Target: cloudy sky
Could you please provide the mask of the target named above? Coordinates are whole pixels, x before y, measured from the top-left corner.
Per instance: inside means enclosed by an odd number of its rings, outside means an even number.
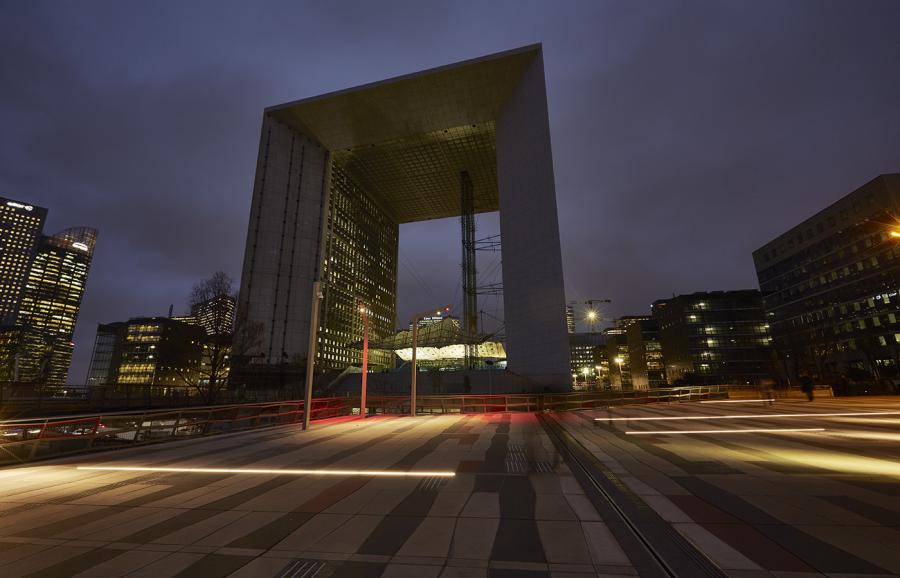
[[[101,1],[59,2],[0,0],[0,194],[50,208],[48,232],[78,225],[96,226],[101,233],[76,334],[76,356],[70,381],[84,381],[96,324],[183,309],[192,283],[218,269],[240,276],[262,110],[267,106],[537,42],[544,46],[567,297],[574,300],[608,297],[607,316],[648,312],[650,301],[676,293],[757,287],[750,251],[880,173],[900,171],[900,1],[875,1],[550,1],[170,2]],[[401,228],[400,315],[459,298],[459,226],[454,220],[430,226],[410,225]],[[481,218],[482,233],[491,232],[494,219]]]

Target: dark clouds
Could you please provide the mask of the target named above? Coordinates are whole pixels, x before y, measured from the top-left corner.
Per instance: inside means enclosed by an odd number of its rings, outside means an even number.
[[[181,311],[193,281],[221,267],[239,277],[262,108],[270,105],[540,41],[544,44],[567,289],[570,299],[611,297],[610,315],[645,312],[651,300],[676,292],[756,286],[750,252],[794,223],[880,173],[900,171],[900,41],[900,4],[894,1],[838,2],[442,2],[1,2],[0,7],[0,192],[50,207],[49,230],[84,224],[100,228],[101,236],[78,329],[72,380],[83,380],[96,323],[145,314],[164,314],[171,302]],[[407,226],[401,231],[401,319],[436,302],[458,301],[458,226],[448,222],[435,227]],[[480,235],[489,233],[495,220],[485,217]]]

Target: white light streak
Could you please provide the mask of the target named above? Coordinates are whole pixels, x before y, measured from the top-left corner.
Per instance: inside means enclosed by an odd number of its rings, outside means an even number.
[[[708,400],[700,401],[700,403],[751,403],[768,402],[772,402],[776,400],[772,399],[740,399],[712,400]]]
[[[673,435],[696,434],[723,434],[746,433],[785,433],[808,432],[820,432],[826,430],[823,428],[785,428],[781,429],[748,429],[726,430],[671,430],[649,431],[625,431],[626,435]]]
[[[341,470],[319,469],[248,469],[226,468],[190,468],[168,467],[139,467],[117,466],[77,466],[77,470],[110,471],[161,472],[172,473],[214,473],[237,474],[276,475],[315,475],[338,476],[369,476],[392,477],[454,477],[456,472],[446,471],[408,471],[386,470]]]
[[[730,415],[708,416],[675,416],[653,417],[624,417],[602,418],[594,418],[595,421],[667,421],[700,420],[743,419],[795,418],[804,417],[839,417],[862,416],[900,415],[900,411],[892,411],[890,412],[858,412],[836,413],[799,413],[777,414],[750,414]]]

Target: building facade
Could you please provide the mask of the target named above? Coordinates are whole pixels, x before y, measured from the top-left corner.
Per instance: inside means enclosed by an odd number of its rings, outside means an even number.
[[[606,366],[600,370],[607,377],[609,387],[617,390],[632,389],[630,361],[630,354],[627,337],[627,330],[617,325],[613,327],[604,329],[606,355],[605,356]]]
[[[14,311],[7,315],[7,323],[3,330],[5,374],[13,381],[57,385],[66,384],[74,346],[72,339],[86,284],[98,231],[90,228],[71,228],[51,236],[41,236],[32,249],[24,280],[19,287],[15,304],[11,306]],[[3,254],[2,259],[6,262],[22,262],[24,241],[7,245],[12,248],[10,255]],[[23,233],[22,239],[30,239],[35,217],[29,221],[27,235]],[[24,211],[28,212],[28,205],[17,203],[24,206]],[[8,286],[19,282],[13,279]],[[12,272],[17,274],[18,267]]]
[[[602,332],[589,333],[569,333],[571,373],[575,384],[596,382],[600,372],[596,363],[597,351],[605,346],[605,338]]]
[[[108,324],[98,324],[89,369],[85,383],[90,386],[110,385],[118,383],[119,368],[122,360],[128,324],[124,322],[117,322]]]
[[[124,348],[118,370],[117,383],[123,385],[135,384],[165,387],[174,389],[195,387],[201,383],[200,371],[203,354],[203,345],[206,335],[202,327],[165,317],[133,318],[127,322]]]
[[[196,324],[202,327],[208,336],[221,335],[232,335],[234,330],[235,306],[235,298],[230,296],[222,296],[192,306],[191,314]]]
[[[264,114],[237,313],[233,374],[239,384],[275,380],[287,386],[302,385],[310,342],[316,343],[316,371],[341,370],[360,363],[360,351],[351,346],[363,336],[357,303],[362,300],[370,310],[370,339],[388,339],[396,326],[397,256],[400,224],[462,215],[462,175],[472,184],[472,213],[500,211],[505,324],[509,369],[553,390],[570,387],[561,257],[541,46],[537,45],[270,108]],[[390,361],[377,355],[368,362],[377,365]],[[320,286],[321,299],[312,292]],[[314,307],[318,321],[312,324]]]
[[[10,326],[15,324],[18,305],[32,261],[37,251],[47,213],[47,209],[11,199],[0,197],[0,325]]]
[[[625,328],[627,337],[629,365],[633,390],[664,387],[668,384],[660,334],[659,324],[658,320],[648,317],[634,318]]]
[[[737,290],[694,293],[656,301],[652,306],[653,317],[657,320],[668,381],[673,384],[682,381],[710,384],[755,384],[772,375],[772,357],[768,324],[762,306],[761,292],[754,290]]]
[[[754,261],[782,377],[792,381],[803,375],[834,382],[847,378],[851,381],[897,380],[900,363],[900,221],[900,174],[885,174],[872,180],[753,252]]]

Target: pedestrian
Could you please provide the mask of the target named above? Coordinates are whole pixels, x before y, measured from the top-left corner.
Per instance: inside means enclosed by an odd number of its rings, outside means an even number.
[[[813,392],[813,381],[811,377],[807,375],[799,377],[800,389],[807,395],[808,401],[812,402],[814,397]]]

